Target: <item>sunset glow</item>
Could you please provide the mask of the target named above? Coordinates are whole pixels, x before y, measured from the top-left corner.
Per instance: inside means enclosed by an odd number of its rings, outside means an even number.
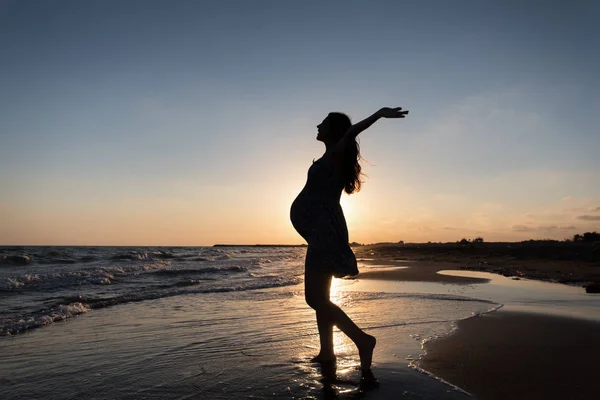
[[[599,36],[594,3],[579,7],[554,4],[542,7],[513,3],[438,2],[435,14],[427,4],[387,2],[387,7],[373,7],[361,2],[338,4],[271,2],[266,7],[224,4],[150,2],[141,9],[133,3],[106,2],[102,8],[77,2],[64,6],[42,1],[33,8],[10,2],[0,8],[2,112],[0,123],[0,244],[107,245],[211,245],[217,243],[304,243],[289,221],[289,206],[303,187],[311,161],[321,156],[325,147],[315,140],[317,126],[329,111],[344,111],[356,122],[384,106],[401,106],[410,110],[410,117],[400,121],[381,120],[360,136],[366,178],[362,192],[342,198],[352,242],[369,243],[383,241],[453,241],[480,236],[489,241],[510,241],[537,238],[563,239],[582,232],[600,230],[600,100],[599,59],[589,46]]]

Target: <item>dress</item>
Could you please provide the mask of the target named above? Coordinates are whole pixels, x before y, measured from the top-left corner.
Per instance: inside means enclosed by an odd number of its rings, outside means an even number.
[[[354,254],[349,245],[348,231],[345,218],[340,203],[341,193],[344,187],[343,181],[339,173],[334,167],[330,154],[326,153],[319,160],[315,161],[309,169],[307,183],[292,204],[290,212],[291,221],[295,229],[308,243],[306,258],[306,268],[314,268],[328,271],[336,277],[358,274],[357,262]]]

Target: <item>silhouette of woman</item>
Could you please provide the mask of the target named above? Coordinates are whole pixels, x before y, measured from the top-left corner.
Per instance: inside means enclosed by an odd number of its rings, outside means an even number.
[[[321,363],[334,363],[336,359],[333,346],[333,326],[335,325],[353,341],[358,348],[361,365],[362,379],[374,380],[371,370],[372,357],[376,339],[362,331],[341,309],[330,301],[330,288],[333,275],[338,278],[358,273],[356,257],[350,247],[347,226],[340,203],[342,189],[349,194],[359,191],[361,187],[360,149],[356,139],[358,135],[369,127],[380,118],[404,118],[408,112],[399,108],[389,108],[385,107],[360,122],[352,125],[348,116],[342,113],[332,112],[317,126],[318,132],[317,139],[325,144],[326,150],[322,157],[315,161],[309,169],[307,183],[292,204],[290,213],[292,224],[297,231],[308,243],[305,265],[305,298],[308,305],[315,310],[320,341],[320,353],[312,360]]]

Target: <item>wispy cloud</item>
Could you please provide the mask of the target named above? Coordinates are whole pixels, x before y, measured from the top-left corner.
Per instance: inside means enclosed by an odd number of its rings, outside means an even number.
[[[533,232],[536,230],[535,228],[523,225],[514,225],[512,228],[513,231],[518,232]]]
[[[517,225],[512,226],[512,230],[516,232],[536,232],[551,233],[555,232],[564,231],[576,230],[578,228],[574,226],[558,226],[554,225],[542,226],[535,226]]]
[[[576,219],[587,221],[600,221],[600,216],[588,215],[579,215],[581,216],[577,216]]]

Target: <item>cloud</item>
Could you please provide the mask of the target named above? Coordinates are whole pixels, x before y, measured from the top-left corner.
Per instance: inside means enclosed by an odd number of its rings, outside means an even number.
[[[585,207],[581,206],[583,207],[567,208],[563,209],[564,212],[578,213],[581,212],[588,212],[593,213],[600,212],[600,207]]]
[[[448,230],[457,230],[458,228],[450,226],[445,226],[441,229]]]
[[[532,232],[536,230],[535,228],[523,225],[514,225],[512,228],[513,231],[520,232]]]
[[[579,215],[581,216],[577,216],[576,219],[587,221],[600,221],[600,216],[586,215]]]
[[[535,226],[518,225],[514,225],[512,228],[513,231],[518,232],[542,232],[546,233],[553,232],[568,230],[575,230],[578,228],[574,226],[561,226],[561,227],[554,225],[543,226],[539,226],[533,227]]]
[[[549,225],[551,226],[540,226],[537,228],[539,231],[543,231],[547,232],[554,231],[569,230],[573,230],[578,229],[574,226],[565,226],[561,227],[553,225]]]

